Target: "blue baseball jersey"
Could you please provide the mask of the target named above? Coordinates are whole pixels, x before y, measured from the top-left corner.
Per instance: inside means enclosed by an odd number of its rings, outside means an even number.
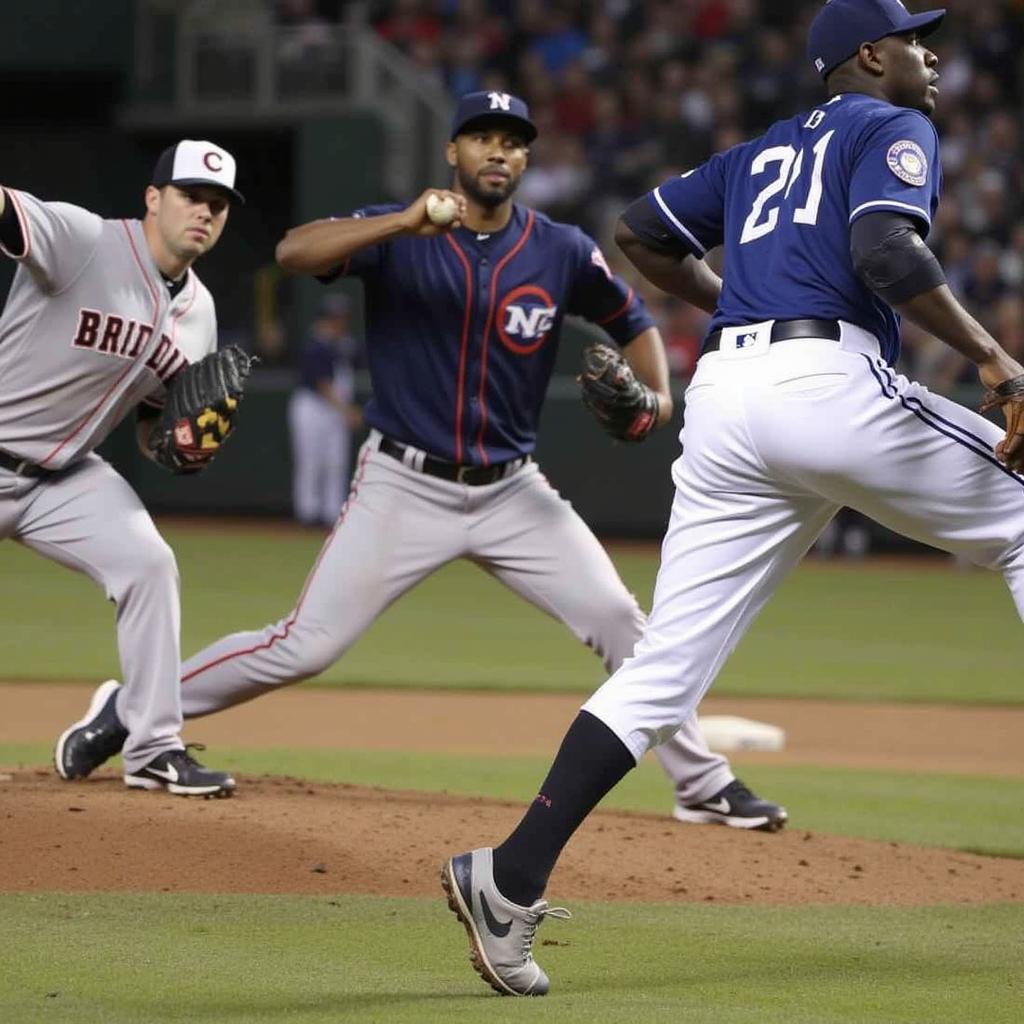
[[[366,421],[387,436],[460,464],[487,465],[520,457],[534,450],[539,416],[553,367],[563,318],[572,313],[599,325],[622,346],[653,325],[641,299],[610,271],[597,244],[577,227],[558,223],[535,211],[515,204],[508,225],[487,236],[462,227],[436,237],[402,236],[359,250],[327,280],[342,274],[359,277],[364,283],[367,357],[374,394],[364,411]],[[373,216],[402,210],[399,204],[365,207],[354,216]]]
[[[885,209],[912,217],[925,237],[938,204],[941,180],[937,133],[930,120],[921,113],[861,94],[843,94],[812,110],[774,124],[765,135],[722,152],[691,172],[667,181],[647,195],[663,223],[698,256],[724,243],[724,280],[719,305],[708,329],[776,319],[815,318],[848,320],[878,337],[884,358],[894,364],[899,352],[899,317],[856,274],[850,253],[850,225],[860,216]]]

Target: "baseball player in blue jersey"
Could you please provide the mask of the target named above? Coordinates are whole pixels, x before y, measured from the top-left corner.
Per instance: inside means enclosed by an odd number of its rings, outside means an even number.
[[[943,21],[941,9],[913,15],[897,0],[833,0],[820,10],[810,29],[809,55],[829,88],[827,101],[661,185],[626,210],[616,236],[622,248],[649,280],[714,314],[686,400],[683,452],[672,468],[676,491],[650,618],[634,653],[589,701],[571,726],[537,798],[504,844],[454,856],[441,871],[450,906],[468,930],[475,969],[500,993],[542,995],[549,981],[530,953],[536,928],[545,915],[565,916],[542,899],[551,870],[567,840],[595,805],[641,758],[691,714],[755,616],[840,506],[851,506],[901,533],[1002,572],[1022,617],[1024,605],[1024,369],[957,303],[924,239],[935,214],[941,179],[937,137],[928,116],[936,103],[937,59],[921,41]],[[974,361],[988,393],[984,407],[1004,407],[1006,434],[986,419],[909,381],[895,370],[902,314]],[[723,282],[701,262],[706,251],[725,246]]]
[[[371,434],[361,450],[348,501],[289,615],[261,630],[228,635],[183,663],[182,707],[186,718],[206,715],[315,675],[335,662],[393,601],[450,560],[468,558],[548,614],[562,621],[614,671],[631,652],[642,631],[644,616],[593,533],[547,481],[532,458],[537,426],[565,314],[579,315],[602,327],[624,351],[645,387],[652,416],[639,415],[626,432],[638,437],[672,416],[667,367],[660,335],[637,295],[610,271],[596,243],[577,228],[558,223],[511,201],[536,132],[523,101],[509,94],[480,92],[461,98],[447,150],[455,175],[454,190],[428,190],[407,208],[397,204],[366,207],[350,217],[312,222],[291,230],[277,248],[282,267],[330,281],[343,274],[364,282],[368,360],[374,394],[364,410]],[[657,752],[675,787],[674,817],[774,832],[786,822],[786,809],[758,797],[734,777],[726,760],[708,749],[692,715]],[[427,213],[432,194],[450,203],[448,224],[437,225]]]

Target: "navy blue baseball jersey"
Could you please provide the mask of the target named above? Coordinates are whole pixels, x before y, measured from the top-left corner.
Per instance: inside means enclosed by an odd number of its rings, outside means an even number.
[[[514,203],[509,224],[488,236],[463,227],[435,237],[403,236],[359,250],[335,273],[359,277],[364,282],[367,356],[374,394],[365,409],[366,422],[388,436],[461,464],[487,465],[526,455],[534,450],[539,416],[554,364],[563,316],[578,315],[600,326],[621,346],[654,324],[639,297],[610,271],[597,244],[577,227],[558,223],[537,212]],[[365,207],[354,216],[373,216],[402,210],[399,204]]]
[[[724,280],[718,308],[709,329],[775,319],[816,318],[849,320],[879,338],[884,358],[894,364],[899,352],[899,316],[857,276],[850,254],[850,225],[860,216],[878,210],[894,211],[912,217],[925,237],[937,206],[941,183],[937,134],[930,120],[921,113],[861,94],[838,95],[824,105],[773,125],[765,135],[720,153],[693,171],[663,183],[647,196],[665,225],[699,257],[724,242]]]

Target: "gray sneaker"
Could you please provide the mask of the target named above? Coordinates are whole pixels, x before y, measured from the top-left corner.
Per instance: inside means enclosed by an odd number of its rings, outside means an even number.
[[[476,971],[500,994],[542,996],[549,991],[549,978],[532,957],[532,947],[536,930],[543,918],[569,919],[572,915],[565,908],[551,907],[541,898],[527,908],[511,903],[496,888],[493,877],[492,848],[482,848],[452,857],[442,868],[441,880],[450,908],[464,925],[470,940],[470,959]]]

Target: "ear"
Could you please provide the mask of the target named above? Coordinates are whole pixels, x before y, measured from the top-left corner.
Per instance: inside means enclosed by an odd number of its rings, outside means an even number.
[[[884,72],[884,63],[881,57],[881,49],[878,43],[868,42],[861,44],[857,54],[859,66],[874,76],[881,76]],[[879,43],[885,42],[882,39]]]
[[[446,156],[447,162],[450,167],[455,168],[457,165],[458,160],[457,155],[457,141],[449,141],[447,145]]]
[[[145,202],[147,213],[153,216],[157,215],[159,211],[162,196],[160,190],[152,185],[146,187],[145,198]]]

